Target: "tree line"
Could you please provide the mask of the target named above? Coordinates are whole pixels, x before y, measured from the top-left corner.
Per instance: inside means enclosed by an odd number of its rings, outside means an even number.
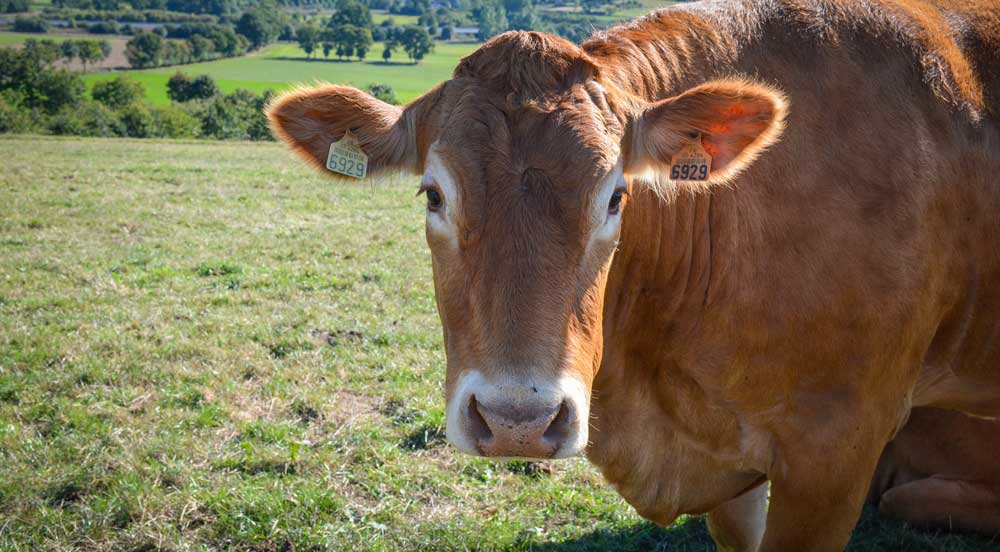
[[[132,68],[149,68],[167,65],[175,65],[241,55],[245,53],[250,46],[249,40],[226,25],[206,23],[189,23],[176,26],[167,26],[158,28],[154,31],[143,31],[138,33],[126,43],[126,58]]]
[[[312,24],[302,25],[295,30],[296,40],[309,59],[318,51],[322,51],[324,57],[329,58],[331,53],[335,53],[338,59],[355,57],[359,60],[365,60],[376,39],[385,42],[381,58],[388,62],[396,49],[401,48],[406,52],[411,62],[416,63],[433,50],[434,44],[431,35],[424,26],[416,25],[397,27],[388,20],[378,28],[374,27],[369,7],[355,0],[337,0],[337,10],[322,28]]]
[[[88,136],[144,138],[148,137],[273,140],[263,110],[274,94],[269,91],[259,94],[244,89],[224,94],[210,77],[202,75],[193,78],[179,72],[169,79],[166,90],[172,104],[165,106],[156,106],[146,102],[144,87],[125,73],[94,84],[90,93],[79,74],[56,66],[56,61],[62,58],[63,46],[50,41],[28,41],[22,49],[0,48],[0,132],[26,132]],[[369,92],[386,102],[397,103],[394,92],[387,84],[369,85]]]

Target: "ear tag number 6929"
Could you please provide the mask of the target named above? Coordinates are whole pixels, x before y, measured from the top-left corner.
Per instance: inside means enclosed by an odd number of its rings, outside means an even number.
[[[701,136],[699,134],[694,140],[685,146],[671,158],[670,179],[679,182],[706,182],[711,171],[712,156],[703,148]]]
[[[331,144],[326,164],[326,168],[333,172],[356,178],[363,179],[367,175],[368,157],[361,148],[355,136],[348,130],[340,140]]]

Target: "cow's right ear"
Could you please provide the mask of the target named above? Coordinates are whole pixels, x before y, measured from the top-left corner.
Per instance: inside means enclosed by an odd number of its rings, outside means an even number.
[[[340,141],[349,129],[368,160],[367,175],[374,176],[391,170],[417,173],[422,169],[420,160],[418,138],[419,113],[426,96],[403,108],[385,103],[353,87],[333,85],[300,88],[281,95],[269,104],[266,111],[273,134],[286,143],[305,160],[325,173],[337,177],[341,176],[325,168],[331,144]]]
[[[763,150],[777,141],[782,132],[789,104],[782,92],[762,84],[740,80],[720,80],[706,83],[688,90],[680,95],[645,106],[631,123],[624,149],[626,153],[625,171],[629,174],[638,175],[651,171],[670,175],[673,157],[696,141],[712,158],[706,180],[717,183],[730,179],[751,163]]]

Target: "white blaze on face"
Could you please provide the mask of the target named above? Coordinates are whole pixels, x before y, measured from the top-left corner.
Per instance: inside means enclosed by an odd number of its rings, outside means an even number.
[[[608,209],[609,203],[615,191],[627,189],[621,159],[612,170],[596,188],[594,199],[590,207],[590,223],[591,233],[587,247],[588,253],[595,244],[617,239],[621,221],[621,209],[616,213],[611,213]]]
[[[457,245],[458,235],[457,217],[461,207],[461,198],[459,193],[457,181],[445,165],[438,151],[437,142],[429,148],[424,171],[421,186],[436,186],[443,199],[443,208],[435,212],[428,210],[426,221],[428,231],[438,236],[446,237],[453,245]]]

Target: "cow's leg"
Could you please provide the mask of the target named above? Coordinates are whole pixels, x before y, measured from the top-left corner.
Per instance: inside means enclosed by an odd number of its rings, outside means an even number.
[[[786,441],[790,444],[780,450],[768,475],[771,483],[767,524],[760,552],[843,552],[860,515],[873,473],[886,440],[879,440],[873,424],[865,430],[855,422],[847,433],[832,430],[829,423],[826,431],[816,431],[811,435],[798,434],[799,441]]]
[[[973,531],[990,535],[1000,535],[1000,484],[946,479],[938,476],[914,481],[891,489],[883,494],[879,506],[880,513],[903,520],[914,526]]]
[[[757,552],[761,543],[766,525],[768,484],[764,483],[732,500],[723,504],[709,512],[707,518],[708,529],[720,552]]]

